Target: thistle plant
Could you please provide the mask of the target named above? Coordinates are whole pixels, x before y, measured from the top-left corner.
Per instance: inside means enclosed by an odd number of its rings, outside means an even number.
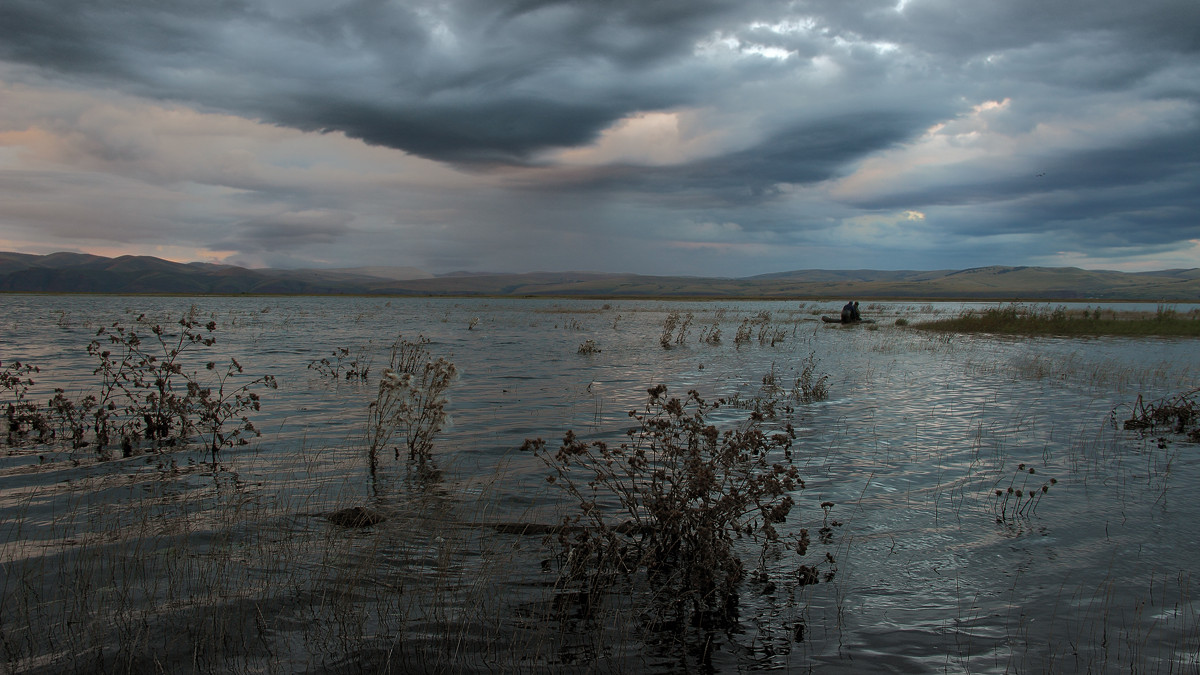
[[[773,347],[783,341],[786,337],[786,332],[784,328],[775,326],[768,323],[763,323],[759,325],[757,338],[760,345],[769,345]]]
[[[277,389],[276,379],[269,374],[237,386],[231,380],[233,376],[242,374],[245,370],[236,359],[231,358],[223,370],[218,369],[216,362],[208,362],[205,369],[214,375],[214,382],[208,386],[202,386],[194,379],[188,382],[188,396],[194,403],[196,414],[195,425],[203,434],[215,465],[221,448],[246,445],[249,441],[244,436],[251,433],[256,437],[262,435],[247,415],[247,411],[259,411],[261,407],[260,395],[253,390],[259,388]],[[230,427],[229,421],[236,422]]]
[[[371,361],[366,346],[355,349],[339,347],[332,351],[330,356],[311,360],[306,368],[314,370],[320,375],[336,380],[342,380],[362,382],[367,380],[371,366]]]
[[[669,313],[664,322],[663,330],[660,336],[660,343],[663,349],[670,349],[674,345],[681,345],[685,343],[694,317],[693,313],[689,312],[685,314],[675,311]]]
[[[802,362],[801,372],[795,381],[790,397],[801,403],[811,403],[825,400],[829,397],[828,374],[816,375],[817,362],[815,352],[811,352]]]
[[[825,400],[829,397],[828,374],[816,375],[817,362],[814,351],[802,361],[802,370],[790,390],[785,388],[781,375],[776,372],[775,362],[771,364],[771,369],[762,378],[762,383],[757,392],[744,395],[740,390],[727,400],[728,404],[734,408],[749,410],[765,419],[774,419],[781,416],[790,416],[795,412],[789,401],[805,404]]]
[[[1035,478],[1033,487],[1029,485],[1031,476],[1037,475],[1036,468],[1021,463],[1006,488],[996,486],[994,490],[996,522],[1001,523],[1021,517],[1033,516],[1039,503],[1052,486],[1058,483],[1054,477],[1046,480],[1039,486]],[[1017,483],[1019,478],[1021,482],[1018,487]]]
[[[680,345],[685,344],[694,317],[692,313],[688,312],[682,316],[682,318],[678,323],[675,339],[675,344]]]
[[[0,362],[0,390],[6,399],[3,404],[6,424],[7,441],[9,445],[16,445],[31,434],[36,432],[38,440],[43,442],[50,433],[50,429],[38,411],[37,405],[28,398],[29,389],[37,383],[31,377],[41,371],[39,367],[18,361],[11,361],[6,365]]]
[[[660,344],[663,349],[670,349],[672,346],[675,328],[679,321],[680,317],[679,312],[670,312],[664,321],[663,331],[660,335]]]
[[[737,329],[734,338],[735,347],[740,349],[741,345],[749,343],[753,333],[750,320],[748,319],[744,319]]]
[[[96,395],[89,394],[77,400],[67,396],[63,388],[55,388],[55,394],[48,403],[48,422],[55,430],[56,438],[69,440],[72,449],[79,449],[88,446],[87,435],[89,420],[94,413],[96,405]]]
[[[126,454],[130,453],[133,445],[143,438],[152,442],[157,449],[187,439],[192,431],[192,414],[187,383],[193,377],[182,370],[186,352],[213,346],[216,322],[199,323],[194,308],[178,321],[179,332],[172,332],[161,324],[148,322],[144,314],[138,317],[134,327],[127,328],[118,322],[100,329],[87,351],[101,360],[94,373],[102,376],[102,387],[94,408],[94,427],[99,445],[106,446],[111,440],[111,430],[116,430]],[[143,339],[148,332],[154,339]],[[118,407],[126,414],[118,414]]]
[[[4,409],[8,420],[10,444],[37,431],[37,442],[48,443],[56,438],[76,449],[93,444],[100,459],[109,459],[118,443],[126,457],[134,453],[144,440],[152,443],[155,450],[191,442],[199,428],[215,458],[221,448],[245,444],[245,434],[257,432],[245,412],[261,408],[256,388],[276,388],[274,377],[264,376],[236,387],[230,379],[244,370],[234,358],[222,372],[211,361],[205,370],[222,373],[211,380],[184,366],[197,360],[190,352],[200,352],[215,344],[216,322],[199,323],[194,306],[173,329],[139,316],[132,327],[116,322],[100,329],[86,350],[100,361],[92,373],[100,377],[99,389],[74,398],[58,387],[44,410],[28,399],[28,390],[34,383],[30,376],[38,368],[15,362],[0,370],[0,390],[9,390],[11,401]]]
[[[589,604],[598,601],[619,579],[640,576],[651,583],[663,609],[675,614],[730,619],[736,611],[737,591],[746,569],[735,547],[735,539],[752,539],[766,548],[782,548],[782,538],[776,527],[785,521],[794,504],[792,492],[804,487],[796,468],[784,459],[796,435],[790,425],[775,434],[764,430],[761,417],[753,414],[743,425],[722,431],[707,422],[707,418],[721,403],[707,403],[693,390],[683,399],[667,397],[665,385],[648,389],[649,399],[643,410],[629,412],[636,424],[618,446],[601,441],[585,442],[568,430],[559,449],[550,449],[542,439],[527,440],[521,449],[534,453],[550,470],[547,480],[568,494],[571,510],[549,541],[556,551],[561,585],[580,592]]]
[[[444,408],[448,402],[446,393],[458,373],[453,363],[441,357],[434,359],[427,346],[431,341],[420,335],[415,342],[399,338],[393,343],[388,367],[382,372],[376,399],[369,404],[367,439],[372,470],[376,467],[378,453],[390,444],[394,435],[398,432],[403,435],[411,459],[423,463],[430,458],[434,437],[445,427],[449,418]],[[396,460],[400,458],[400,448],[398,444],[394,446]]]

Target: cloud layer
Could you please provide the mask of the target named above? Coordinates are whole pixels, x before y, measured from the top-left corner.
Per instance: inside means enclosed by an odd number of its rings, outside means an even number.
[[[954,268],[990,264],[1061,264],[1128,269],[1200,266],[1200,149],[1200,5],[1190,0],[1059,2],[959,0],[724,1],[352,0],[231,0],[215,3],[150,0],[8,0],[0,5],[0,248],[39,252],[66,249],[288,266],[406,265],[437,271],[582,269],[737,276],[805,267]]]

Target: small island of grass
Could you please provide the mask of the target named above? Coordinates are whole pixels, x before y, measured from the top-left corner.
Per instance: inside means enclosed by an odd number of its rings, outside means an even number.
[[[1062,306],[1052,309],[1041,307],[1012,304],[999,307],[968,311],[957,317],[913,324],[918,329],[947,332],[1058,336],[1127,336],[1131,337],[1154,336],[1200,337],[1200,312],[1194,310],[1183,314],[1170,307],[1159,306],[1155,312],[1121,312],[1109,309],[1087,308],[1080,310],[1069,310]]]

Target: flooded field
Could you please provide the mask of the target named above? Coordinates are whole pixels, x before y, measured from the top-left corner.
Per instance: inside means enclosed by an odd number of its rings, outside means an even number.
[[[1151,401],[1200,387],[1200,352],[1194,340],[1011,338],[924,333],[903,325],[960,311],[961,303],[863,303],[863,315],[877,323],[848,326],[821,322],[844,302],[693,302],[340,298],[0,296],[0,363],[34,364],[27,398],[44,406],[57,388],[77,399],[98,388],[100,357],[87,350],[100,328],[149,321],[171,328],[190,311],[216,341],[189,354],[185,370],[235,357],[245,372],[229,376],[232,384],[270,375],[279,386],[261,390],[261,409],[243,411],[262,434],[212,456],[201,443],[154,452],[139,446],[101,461],[95,448],[17,439],[0,458],[0,672],[240,672],[637,672],[1196,672],[1200,667],[1200,601],[1190,590],[1200,559],[1200,447],[1168,429],[1125,431],[1135,401]],[[630,581],[585,613],[559,585],[545,531],[565,515],[566,495],[541,461],[520,447],[536,437],[555,448],[569,429],[583,439],[619,443],[657,384],[673,395],[727,400],[708,420],[722,430],[743,424],[757,404],[767,430],[795,429],[790,459],[804,481],[781,534],[821,533],[807,552],[763,553],[748,539],[737,545],[753,574],[741,582],[734,622],[718,625],[651,622],[645,589]],[[434,437],[429,465],[419,468],[387,449],[369,466],[368,415],[396,337],[430,339],[426,349],[457,368],[446,408],[451,424]],[[808,362],[829,390],[819,401],[786,396]],[[327,516],[358,505],[386,518],[370,527],[341,527]],[[800,563],[820,569],[819,583],[804,583]]]

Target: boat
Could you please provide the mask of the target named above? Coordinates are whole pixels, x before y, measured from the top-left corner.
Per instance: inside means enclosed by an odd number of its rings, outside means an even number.
[[[839,317],[822,316],[822,321],[826,323],[835,323],[839,324],[843,323]],[[871,324],[876,322],[872,319],[858,319],[860,320],[848,322],[848,325],[863,323]]]

